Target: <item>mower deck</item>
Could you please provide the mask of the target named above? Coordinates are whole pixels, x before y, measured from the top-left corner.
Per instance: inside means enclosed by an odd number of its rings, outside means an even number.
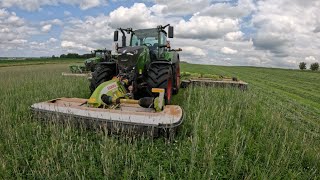
[[[158,136],[160,132],[171,132],[176,130],[183,120],[183,112],[180,106],[172,105],[168,105],[164,107],[163,111],[159,112],[155,112],[155,110],[150,108],[143,108],[138,105],[132,104],[122,104],[118,109],[108,109],[87,107],[87,99],[71,98],[59,98],[54,100],[33,104],[31,108],[34,114],[42,119],[49,119],[54,121],[58,120],[75,122],[83,124],[90,127],[107,129],[112,132],[126,132],[132,134],[150,133],[154,136]]]
[[[90,73],[67,73],[63,72],[62,75],[63,76],[69,76],[80,77],[84,77],[91,78],[92,75],[90,71]]]
[[[247,89],[248,83],[239,80],[225,79],[217,80],[210,78],[189,78],[191,79],[183,80],[181,82],[181,87],[184,88],[188,87],[189,85],[204,86],[225,87],[228,86],[234,87],[237,87],[244,90]]]

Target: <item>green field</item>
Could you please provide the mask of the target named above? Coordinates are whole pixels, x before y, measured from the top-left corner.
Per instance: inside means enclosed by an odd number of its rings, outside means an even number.
[[[182,106],[185,112],[185,119],[174,141],[163,138],[152,139],[143,137],[108,136],[101,131],[78,129],[72,126],[52,123],[46,124],[32,119],[29,107],[33,103],[60,97],[77,97],[88,98],[90,94],[88,86],[89,82],[85,79],[70,77],[62,77],[61,73],[68,70],[68,64],[35,65],[8,67],[0,67],[0,179],[28,178],[47,179],[103,179],[224,179],[320,179],[320,72],[246,67],[229,67],[182,64],[182,71],[218,74],[232,76],[236,76],[250,84],[248,90],[244,92],[237,89],[231,89],[196,87],[183,90],[173,99],[174,103]]]
[[[18,66],[36,65],[53,64],[62,64],[77,63],[81,63],[85,60],[83,59],[70,59],[72,58],[66,59],[61,58],[63,59],[58,58],[54,59],[50,58],[48,59],[44,59],[38,58],[40,59],[36,59],[20,60],[0,60],[0,67]]]

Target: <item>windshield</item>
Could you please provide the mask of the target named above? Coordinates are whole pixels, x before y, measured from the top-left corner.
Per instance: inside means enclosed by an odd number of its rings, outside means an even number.
[[[103,57],[103,52],[96,52],[96,57]]]
[[[139,30],[135,31],[132,35],[131,42],[131,46],[140,46],[144,45],[151,46],[157,46],[158,44],[158,30],[156,29],[145,29],[143,30]]]

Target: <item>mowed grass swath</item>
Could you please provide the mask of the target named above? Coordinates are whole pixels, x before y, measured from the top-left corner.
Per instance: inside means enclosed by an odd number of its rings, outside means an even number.
[[[126,178],[130,179],[145,178],[188,179],[232,178],[263,179],[285,178],[292,179],[318,179],[320,175],[320,93],[320,73],[288,70],[246,67],[228,67],[182,64],[182,71],[218,74],[230,76],[236,76],[250,84],[247,91],[231,88],[194,87],[183,90],[173,99],[173,103],[182,106],[185,112],[185,120],[174,140],[170,141],[163,137],[154,139],[143,137],[109,136],[102,131],[88,130],[66,124],[43,122],[33,119],[29,108],[31,104],[59,97],[73,97],[86,98],[90,97],[89,82],[85,78],[69,77],[62,77],[61,73],[68,70],[68,64],[52,64],[50,65],[35,65],[0,68],[0,136],[0,177],[4,179],[13,178],[52,178],[59,179],[68,177],[73,178]]]

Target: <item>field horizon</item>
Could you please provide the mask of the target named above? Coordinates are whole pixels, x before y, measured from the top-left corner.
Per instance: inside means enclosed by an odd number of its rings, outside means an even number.
[[[77,58],[45,58],[37,57],[39,58],[27,57],[23,57],[27,59],[20,60],[16,60],[12,59],[9,60],[5,59],[0,59],[0,67],[20,66],[33,65],[50,64],[54,64],[67,63],[65,64],[74,63],[83,63],[86,58],[81,58],[83,59]],[[224,65],[206,64],[202,64],[193,62],[181,61],[181,63],[183,63],[192,65],[206,65],[210,66],[227,67],[240,67],[257,68],[274,69],[293,70],[303,71],[310,72],[320,72],[319,70],[315,71],[310,70],[309,68],[302,70],[299,69],[298,64],[296,68],[294,68],[286,67],[288,68],[282,67],[255,66],[251,65]]]
[[[94,131],[56,123],[45,123],[34,119],[30,111],[30,104],[60,97],[71,97],[88,98],[90,94],[88,80],[84,78],[68,77],[61,76],[61,72],[68,72],[68,65],[84,61],[75,59],[71,61],[53,62],[47,64],[40,61],[33,64],[25,61],[25,64],[0,62],[0,98],[2,102],[0,106],[0,179],[24,178],[57,179],[68,178],[87,179],[91,178],[102,179],[106,177],[112,179],[223,179],[320,179],[320,72],[314,72],[289,69],[269,68],[246,66],[221,66],[181,63],[181,71],[208,74],[214,74],[237,77],[249,84],[248,90],[244,91],[234,88],[192,87],[187,89],[182,89],[173,99],[173,103],[181,106],[185,112],[185,119],[174,140],[169,140],[163,137],[158,138],[115,136],[111,136],[102,131]]]

